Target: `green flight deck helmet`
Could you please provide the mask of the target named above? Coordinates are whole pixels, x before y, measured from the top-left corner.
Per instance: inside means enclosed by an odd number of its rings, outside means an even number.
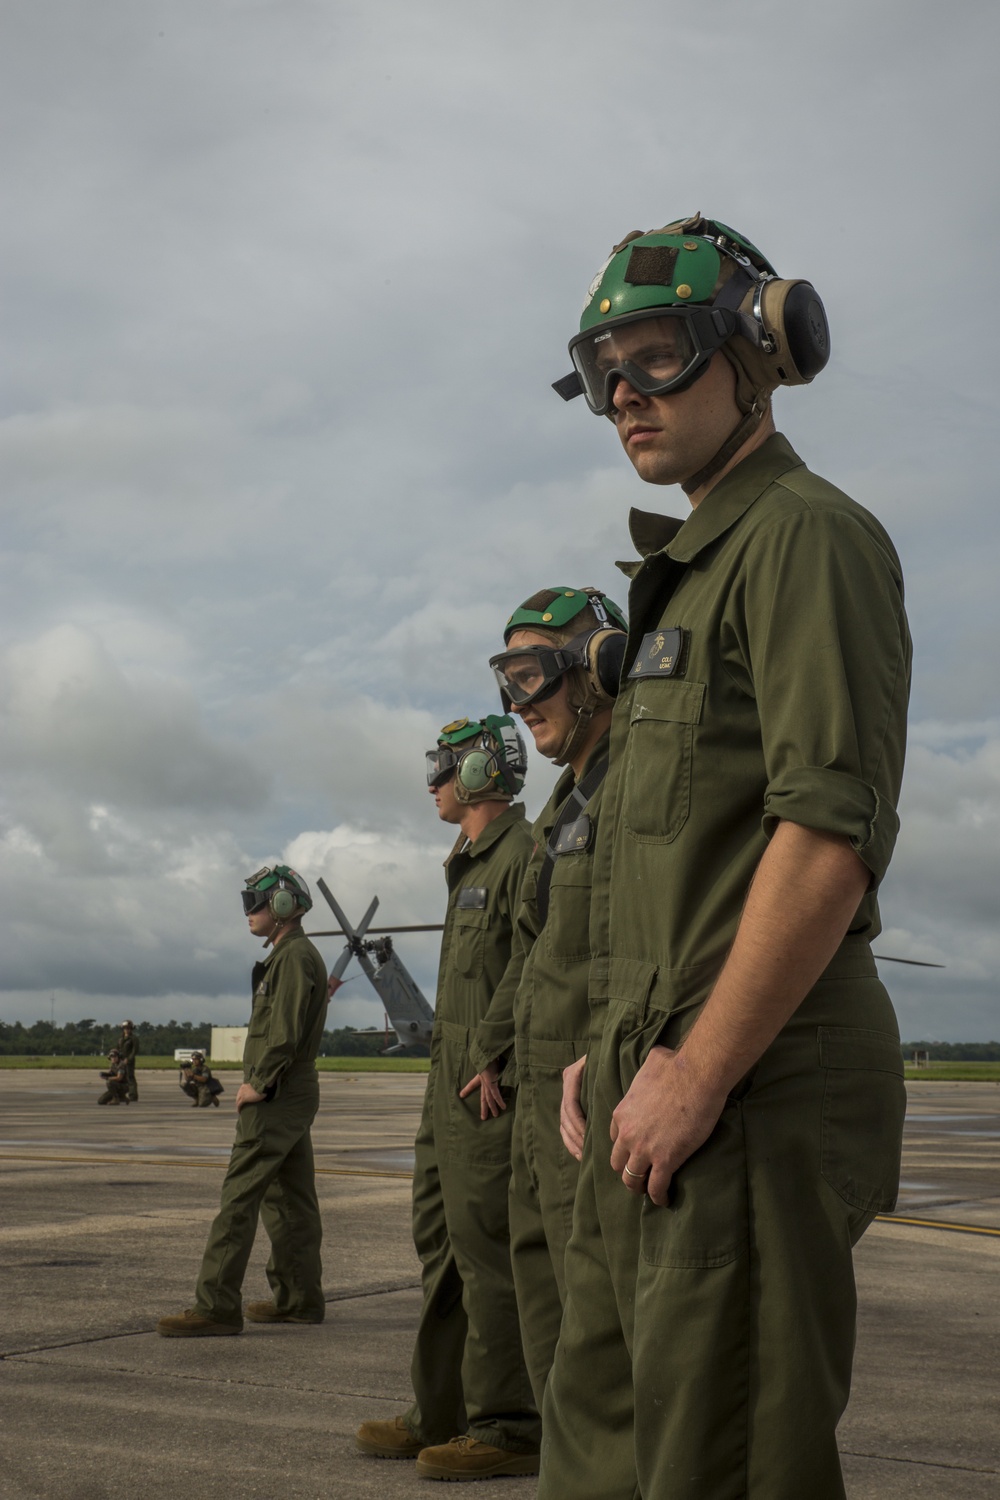
[[[458,719],[442,727],[436,749],[426,752],[427,783],[431,787],[442,785],[454,775],[456,800],[464,804],[493,800],[510,801],[522,790],[527,771],[527,755],[525,743],[513,719],[506,715],[485,715],[482,720]]]
[[[629,233],[614,249],[590,285],[578,332],[568,346],[575,370],[553,386],[566,401],[583,393],[592,412],[614,418],[613,393],[621,377],[643,395],[657,396],[685,390],[704,373],[715,353],[721,351],[737,373],[736,401],[744,417],[706,466],[682,485],[690,494],[724,466],[766,416],[775,387],[808,383],[829,362],[830,335],[823,303],[809,281],[780,279],[771,264],[751,242],[727,226],[698,214],[655,231]]]
[[[566,679],[568,705],[575,713],[575,722],[553,759],[556,765],[567,765],[585,736],[595,712],[611,707],[618,693],[627,640],[627,622],[619,606],[597,588],[552,587],[538,591],[523,602],[509,618],[503,636],[508,649],[490,658],[489,664],[496,678],[504,707],[524,707],[552,696]],[[552,644],[509,647],[513,633],[525,629],[550,638]]]
[[[245,914],[249,915],[266,906],[276,920],[284,922],[311,909],[313,903],[308,886],[303,877],[286,865],[278,864],[273,867],[265,866],[246,879],[242,897]]]

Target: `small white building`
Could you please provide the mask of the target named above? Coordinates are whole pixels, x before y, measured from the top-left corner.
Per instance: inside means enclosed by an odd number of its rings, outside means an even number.
[[[211,1030],[210,1057],[212,1061],[242,1061],[248,1031],[248,1027],[219,1027],[213,1026]]]

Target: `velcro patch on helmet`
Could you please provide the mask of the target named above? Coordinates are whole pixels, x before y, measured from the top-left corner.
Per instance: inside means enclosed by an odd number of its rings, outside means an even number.
[[[625,282],[632,285],[643,286],[655,285],[668,286],[672,285],[675,266],[679,252],[677,248],[669,246],[640,246],[636,245],[632,250],[624,277]]]

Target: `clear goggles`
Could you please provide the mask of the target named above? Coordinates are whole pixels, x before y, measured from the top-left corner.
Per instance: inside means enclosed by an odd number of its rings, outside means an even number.
[[[448,746],[439,746],[434,750],[425,752],[427,784],[433,789],[444,784],[455,771],[461,754],[471,746],[467,744],[460,749]]]
[[[509,650],[492,657],[489,662],[502,694],[511,704],[520,707],[545,700],[556,692],[565,673],[573,667],[585,665],[587,660],[586,645],[592,631],[579,636],[565,646],[555,647],[532,645]]]
[[[612,410],[615,390],[621,378],[642,395],[655,396],[685,389],[703,372],[714,354],[738,328],[737,315],[728,309],[699,306],[667,308],[652,314],[647,310],[621,316],[610,326],[598,326],[574,337],[568,348],[589,407],[595,414],[606,415]]]

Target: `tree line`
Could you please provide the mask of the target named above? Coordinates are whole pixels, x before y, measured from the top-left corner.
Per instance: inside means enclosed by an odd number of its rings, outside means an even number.
[[[120,1035],[119,1024],[99,1024],[91,1017],[59,1026],[41,1019],[28,1027],[19,1022],[0,1023],[0,1055],[23,1056],[104,1056]],[[211,1023],[169,1020],[165,1023],[137,1021],[136,1030],[142,1055],[170,1056],[179,1048],[210,1050]],[[952,1043],[922,1040],[902,1042],[903,1056],[909,1060],[915,1050],[928,1053],[931,1060],[957,1062],[1000,1062],[1000,1041]],[[384,1032],[359,1031],[348,1026],[324,1031],[320,1051],[324,1056],[376,1056],[387,1045]]]
[[[28,1027],[19,1022],[0,1023],[0,1056],[104,1056],[120,1037],[121,1029],[119,1024],[100,1024],[91,1017],[60,1026],[41,1020]],[[209,1051],[212,1023],[204,1021],[198,1022],[169,1020],[165,1024],[139,1020],[135,1027],[141,1055],[169,1056],[181,1048]],[[385,1046],[385,1032],[360,1032],[350,1026],[324,1032],[319,1053],[328,1056],[377,1056]]]
[[[925,1040],[901,1043],[904,1056],[909,1061],[914,1051],[927,1052],[931,1061],[968,1062],[993,1062],[1000,1061],[1000,1041],[969,1043],[949,1043]]]

